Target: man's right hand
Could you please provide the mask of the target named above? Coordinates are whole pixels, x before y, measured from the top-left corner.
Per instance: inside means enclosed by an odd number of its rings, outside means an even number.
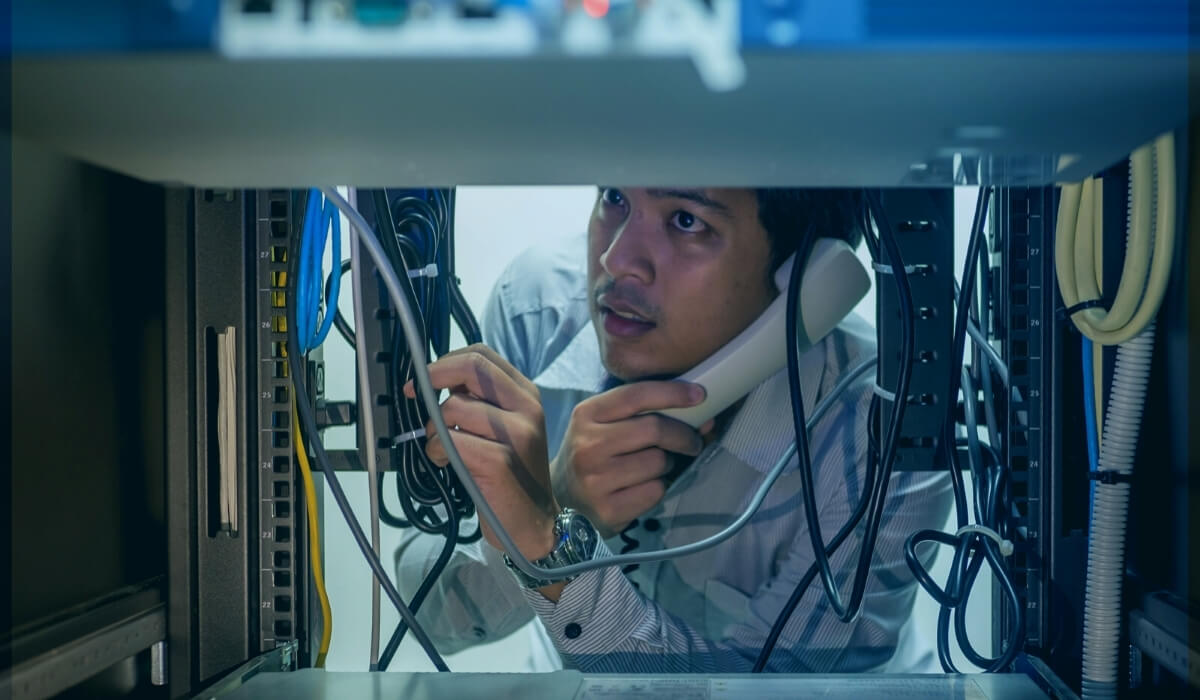
[[[713,428],[713,420],[696,430],[684,423],[652,412],[665,409],[691,407],[704,401],[704,389],[700,385],[677,381],[644,381],[621,386],[583,401],[574,408],[559,452],[551,465],[552,483],[558,503],[580,510],[606,538],[620,532],[628,523],[657,504],[666,491],[663,477],[671,471],[672,453],[694,457],[703,449],[703,435]]]

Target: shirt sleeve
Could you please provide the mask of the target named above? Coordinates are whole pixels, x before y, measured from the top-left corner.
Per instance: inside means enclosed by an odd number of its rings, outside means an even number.
[[[417,618],[442,653],[455,653],[471,646],[499,639],[515,631],[534,617],[521,589],[496,550],[480,541],[469,545],[458,545],[418,611]],[[521,295],[525,295],[525,307],[537,299],[532,284],[524,280],[521,270],[528,266],[523,254],[502,273],[485,304],[481,319],[482,340],[529,377],[538,346],[531,342],[539,331],[540,315],[521,311]],[[444,545],[444,538],[409,529],[395,552],[397,587],[405,600],[411,600],[434,565]],[[473,530],[478,520],[462,523],[465,532]]]
[[[417,618],[439,651],[444,654],[452,654],[474,645],[497,640],[511,634],[534,617],[522,594],[522,590],[494,549],[479,541],[468,545],[458,545],[418,611]],[[445,542],[444,538],[409,529],[395,554],[395,564],[397,587],[403,599],[410,601],[434,565]],[[476,524],[473,519],[462,527],[472,531]]]
[[[556,358],[590,319],[587,314],[586,273],[579,265],[586,250],[583,237],[572,237],[548,249],[530,248],[518,255],[500,275],[481,313],[481,330],[484,343],[495,350],[525,376],[534,380]]]
[[[508,297],[510,291],[509,282],[510,270],[506,270],[498,280],[487,300],[481,317],[481,331],[484,344],[495,350],[526,376],[530,376],[529,335],[525,315],[515,313]]]
[[[715,639],[641,594],[617,566],[586,572],[568,584],[556,604],[534,591],[523,591],[567,665],[585,672],[714,673],[750,671],[779,613],[814,561],[807,528],[801,526],[795,533],[775,575],[744,600],[744,615]],[[768,670],[792,673],[867,670],[885,664],[895,651],[899,630],[908,614],[915,589],[903,559],[903,541],[929,511],[945,498],[945,488],[937,488],[941,475],[906,473],[893,476],[861,614],[849,623],[840,622],[831,612],[819,577],[814,580],[789,619],[770,659]],[[840,491],[825,489],[819,517],[826,542],[852,515],[859,493],[847,494],[847,479],[842,475]],[[844,600],[848,598],[863,534],[861,526],[842,545],[831,561]],[[865,440],[854,440],[854,457],[861,486],[867,451]],[[910,599],[897,615],[894,598],[877,607],[876,596],[895,596],[899,590]],[[612,552],[601,541],[595,556],[609,558]],[[849,421],[866,420],[865,403]],[[903,619],[880,620],[879,609]],[[844,461],[836,470],[843,475]]]

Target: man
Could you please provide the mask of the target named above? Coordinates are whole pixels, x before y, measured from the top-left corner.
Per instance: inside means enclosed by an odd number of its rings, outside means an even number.
[[[861,200],[846,191],[600,188],[585,241],[570,238],[558,249],[526,252],[501,276],[483,317],[485,344],[451,354],[429,366],[434,387],[452,391],[442,407],[451,438],[494,511],[527,559],[562,558],[555,527],[565,506],[581,512],[603,538],[593,557],[679,546],[718,532],[743,511],[763,477],[794,439],[785,368],[699,430],[653,412],[703,401],[702,387],[670,380],[701,362],[750,324],[777,295],[771,278],[808,228],[856,243],[860,236]],[[439,649],[449,652],[511,633],[536,614],[542,635],[565,665],[589,672],[744,672],[750,669],[777,614],[813,560],[795,467],[780,478],[750,524],[719,546],[679,559],[588,572],[568,581],[532,581],[513,573],[486,523],[483,543],[459,549],[419,614]],[[931,670],[929,649],[915,643],[907,621],[917,589],[903,559],[903,541],[914,530],[943,524],[951,498],[946,475],[903,473],[893,477],[862,613],[848,624],[831,615],[819,580],[809,589],[781,637],[768,667],[777,671]],[[848,519],[860,499],[869,450],[867,418],[873,380],[870,374],[841,396],[810,436],[822,530],[827,540]],[[873,330],[852,318],[804,353],[799,365],[807,414],[844,373],[873,353]],[[439,541],[413,534],[396,554],[401,590],[410,597],[435,558]],[[861,541],[861,528],[833,557],[834,572],[847,593]],[[442,439],[429,423],[428,455],[441,466],[448,462]]]

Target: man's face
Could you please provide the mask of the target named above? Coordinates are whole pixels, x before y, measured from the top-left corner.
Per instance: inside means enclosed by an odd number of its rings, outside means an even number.
[[[603,364],[610,374],[624,381],[682,374],[704,360],[749,325],[765,309],[776,293],[767,285],[770,250],[768,235],[759,222],[756,193],[746,189],[601,188],[590,221],[588,271],[591,317],[598,336]]]

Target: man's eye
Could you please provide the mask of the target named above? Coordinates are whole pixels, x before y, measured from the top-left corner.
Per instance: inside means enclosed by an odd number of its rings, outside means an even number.
[[[706,227],[705,223],[701,219],[686,211],[681,210],[675,213],[672,218],[672,224],[680,230],[691,233],[698,233],[704,231]]]
[[[622,206],[625,202],[625,197],[620,191],[614,188],[605,188],[603,192],[602,196],[606,203],[616,206]]]

